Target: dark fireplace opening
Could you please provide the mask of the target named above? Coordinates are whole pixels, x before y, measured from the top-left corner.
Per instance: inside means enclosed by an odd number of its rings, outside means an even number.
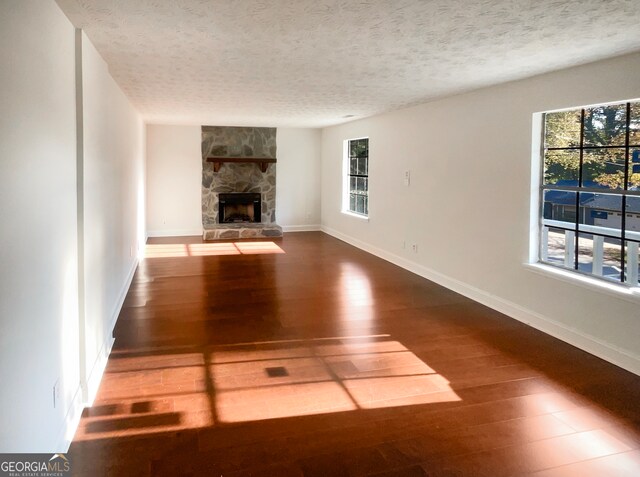
[[[219,223],[261,223],[261,193],[220,193],[218,197],[219,199]]]

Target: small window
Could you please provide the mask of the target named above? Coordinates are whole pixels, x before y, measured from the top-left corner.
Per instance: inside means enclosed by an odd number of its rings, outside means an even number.
[[[540,261],[634,287],[638,287],[639,267],[640,223],[636,214],[640,213],[640,102],[624,102],[556,112],[548,112],[543,115],[544,126],[540,196]]]
[[[345,141],[345,147],[344,168],[345,172],[343,194],[343,211],[360,215],[368,218],[369,208],[368,200],[369,196],[369,138],[361,138]]]

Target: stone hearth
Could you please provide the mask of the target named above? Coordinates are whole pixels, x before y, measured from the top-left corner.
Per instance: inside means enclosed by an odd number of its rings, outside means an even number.
[[[242,224],[218,224],[204,230],[203,239],[208,240],[246,239],[249,238],[272,238],[282,236],[282,228],[276,224],[257,224],[246,223]]]

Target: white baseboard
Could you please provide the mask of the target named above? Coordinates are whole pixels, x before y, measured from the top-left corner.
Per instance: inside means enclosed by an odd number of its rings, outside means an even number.
[[[78,386],[72,402],[67,411],[63,426],[58,437],[55,452],[67,453],[80,421],[83,409],[92,405],[98,391],[103,374],[107,364],[110,353],[114,343],[113,332],[114,327],[123,305],[138,265],[137,258],[133,263],[121,290],[113,310],[104,342],[88,376],[86,384],[87,394],[87,399],[83,400],[82,386]]]
[[[117,300],[112,311],[105,338],[87,379],[87,399],[85,403],[86,406],[91,406],[96,396],[114,342],[113,333],[114,328],[130,287],[138,265],[138,261],[136,258],[132,264],[124,283],[121,289]]]
[[[132,262],[124,283],[121,289],[116,302],[112,310],[109,326],[110,335],[111,334],[115,326],[117,319],[118,318],[129,290],[132,282],[139,263],[139,258],[134,258]]]
[[[85,402],[85,407],[91,407],[96,397],[108,360],[111,351],[115,340],[109,332],[95,360],[87,380],[87,398]]]
[[[640,376],[640,356],[577,330],[519,305],[457,280],[399,256],[325,226],[320,229],[330,235],[374,255],[436,283],[548,334],[614,364],[635,374]]]
[[[82,388],[78,385],[71,403],[67,410],[62,428],[60,431],[57,439],[55,449],[51,452],[60,453],[67,453],[80,421],[84,407],[82,396]]]
[[[314,225],[288,225],[282,226],[283,232],[299,232],[316,231],[320,231],[322,227],[318,224]]]
[[[197,229],[183,229],[161,230],[150,230],[147,234],[147,238],[152,237],[161,237],[184,236],[203,236],[203,228]]]

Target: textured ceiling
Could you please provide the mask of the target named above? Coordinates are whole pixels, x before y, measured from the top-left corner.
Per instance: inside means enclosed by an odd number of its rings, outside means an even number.
[[[317,127],[348,121],[344,116],[362,117],[456,93],[634,51],[640,50],[640,0],[254,0],[57,0],[75,26],[82,28],[109,65],[112,75],[148,123]]]

